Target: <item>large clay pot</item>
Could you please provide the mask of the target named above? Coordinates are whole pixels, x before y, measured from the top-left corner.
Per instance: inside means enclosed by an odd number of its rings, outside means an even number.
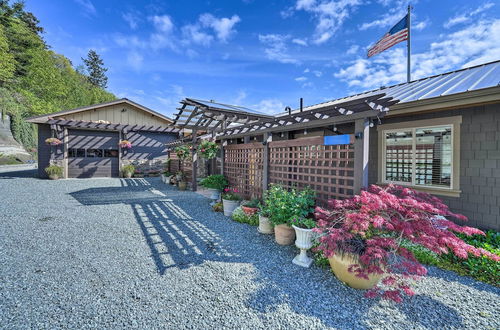
[[[295,239],[295,233],[294,229],[290,226],[286,224],[279,224],[281,225],[276,225],[274,228],[275,238],[276,242],[281,245],[292,245]]]
[[[178,189],[182,191],[185,191],[187,187],[187,182],[183,181],[179,181],[178,184]]]
[[[262,233],[263,234],[273,234],[274,232],[274,230],[270,222],[268,217],[265,217],[261,215],[259,215],[259,221],[258,232]]]
[[[353,272],[349,272],[348,269],[351,265],[358,263],[354,255],[348,253],[343,255],[337,254],[333,255],[332,257],[328,258],[331,268],[337,278],[341,281],[345,283],[349,286],[356,289],[370,289],[377,285],[380,280],[384,275],[382,274],[370,274],[368,280],[357,276]]]
[[[234,210],[240,205],[240,201],[236,201],[228,200],[223,199],[223,207],[224,215],[230,217],[231,217]]]
[[[60,177],[56,174],[51,174],[50,176],[49,174],[49,179],[52,180],[58,180],[59,178]]]

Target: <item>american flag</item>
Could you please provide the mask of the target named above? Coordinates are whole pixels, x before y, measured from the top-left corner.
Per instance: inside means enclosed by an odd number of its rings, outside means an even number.
[[[403,18],[386,33],[373,47],[368,50],[367,56],[368,58],[375,55],[380,53],[389,48],[400,42],[404,41],[408,39],[408,15]]]

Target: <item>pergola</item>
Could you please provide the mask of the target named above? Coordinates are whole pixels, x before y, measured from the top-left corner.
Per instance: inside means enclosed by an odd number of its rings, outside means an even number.
[[[376,118],[381,118],[388,112],[390,107],[400,101],[378,91],[378,93],[366,93],[294,110],[288,108],[287,112],[274,116],[261,113],[247,108],[219,103],[214,101],[206,101],[188,98],[181,101],[181,106],[174,120],[174,125],[180,129],[187,129],[192,130],[191,136],[180,138],[167,145],[174,146],[190,143],[197,144],[199,133],[220,141],[224,147],[229,139],[244,138],[248,139],[252,136],[263,136],[264,149],[267,143],[272,141],[272,132],[282,132],[347,123],[354,123],[355,135],[354,149],[355,165],[355,190],[359,191],[363,187],[368,186],[368,165],[369,129],[370,121]],[[193,150],[193,189],[196,189],[196,174],[197,161],[195,152]],[[267,149],[263,154],[267,155]]]

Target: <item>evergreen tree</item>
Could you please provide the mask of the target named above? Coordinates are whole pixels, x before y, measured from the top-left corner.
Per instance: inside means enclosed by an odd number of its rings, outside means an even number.
[[[108,79],[105,73],[108,70],[104,66],[103,60],[100,57],[93,49],[89,50],[86,60],[82,58],[84,62],[88,73],[88,79],[91,84],[97,87],[103,88],[103,89],[107,87],[107,81]]]

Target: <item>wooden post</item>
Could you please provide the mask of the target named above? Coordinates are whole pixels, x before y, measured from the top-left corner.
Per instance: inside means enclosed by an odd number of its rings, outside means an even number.
[[[262,187],[264,193],[268,188],[269,182],[269,143],[272,142],[272,133],[265,133],[263,139],[264,146],[263,149],[263,173],[262,180],[263,178]]]
[[[193,129],[192,136],[193,134],[192,143],[193,147],[192,154],[192,190],[195,191],[197,190],[197,165],[198,161],[197,159],[198,155],[196,151],[196,145],[195,145],[197,137],[197,131]]]
[[[222,139],[221,142],[221,161],[220,174],[223,175],[224,175],[224,165],[225,153],[225,149],[224,149],[227,144],[227,140]]]
[[[355,122],[355,135],[356,137],[354,145],[354,194],[359,194],[362,188],[366,188],[368,187],[369,143],[369,132],[370,128],[368,118],[358,119]]]

